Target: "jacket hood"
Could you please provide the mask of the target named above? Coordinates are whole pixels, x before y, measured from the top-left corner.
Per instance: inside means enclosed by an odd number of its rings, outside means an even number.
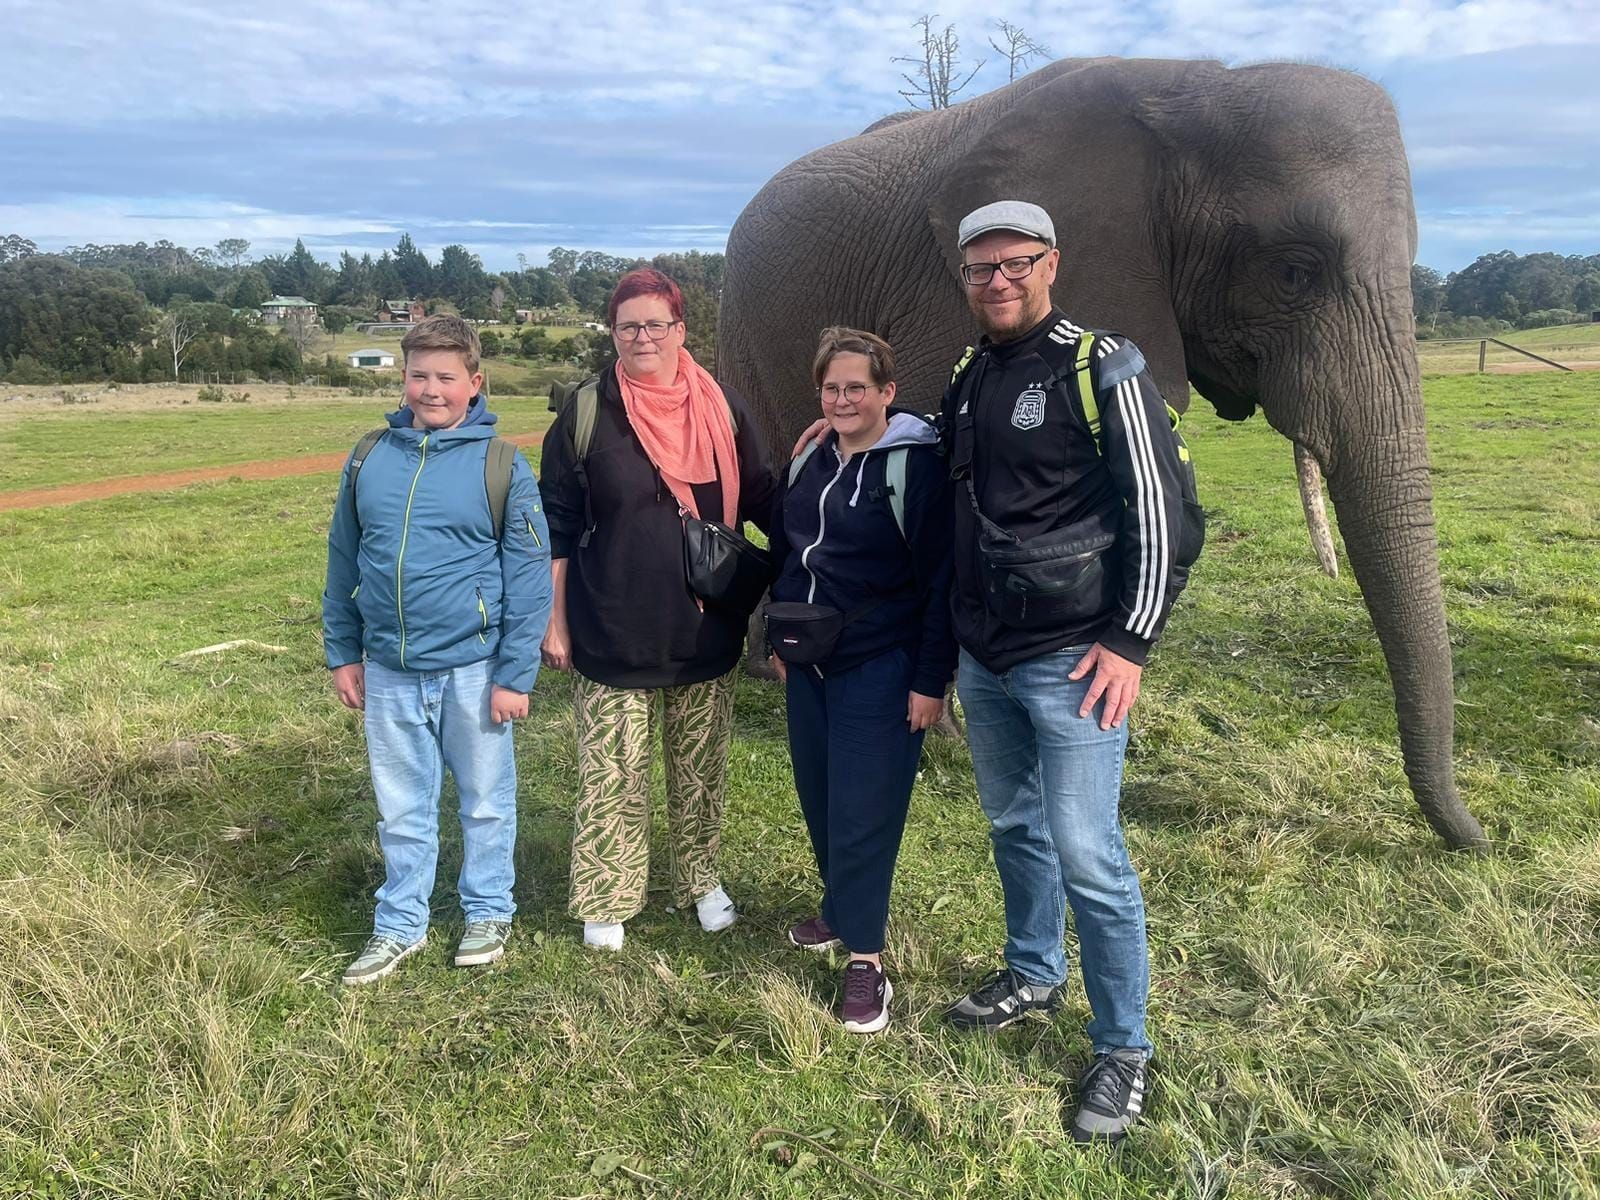
[[[903,446],[927,445],[936,444],[940,437],[932,423],[919,415],[907,411],[891,409],[886,430],[874,444],[866,449],[866,453],[888,450]],[[837,450],[837,435],[830,431],[828,445]]]
[[[476,426],[493,426],[498,420],[497,414],[489,411],[486,396],[480,392],[473,397],[461,424],[443,432],[457,432]],[[388,414],[386,418],[392,429],[415,429],[413,421],[414,414],[407,405],[402,404],[400,408]]]

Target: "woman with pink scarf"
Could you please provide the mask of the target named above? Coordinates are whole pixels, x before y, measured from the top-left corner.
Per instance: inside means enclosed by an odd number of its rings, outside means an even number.
[[[544,437],[540,484],[551,535],[554,605],[542,652],[547,666],[574,671],[580,783],[575,816],[569,912],[583,923],[586,945],[620,950],[626,922],[644,908],[648,886],[652,730],[660,725],[674,904],[693,906],[706,932],[726,930],[738,917],[717,870],[734,687],[747,624],[738,615],[698,601],[686,586],[684,518],[722,521],[737,530],[746,518],[766,529],[776,487],[758,429],[741,396],[719,384],[686,350],[683,302],[678,286],[660,272],[641,268],[622,277],[613,293],[608,314],[619,361],[599,377],[594,426],[585,455],[574,447],[575,405],[562,412]]]

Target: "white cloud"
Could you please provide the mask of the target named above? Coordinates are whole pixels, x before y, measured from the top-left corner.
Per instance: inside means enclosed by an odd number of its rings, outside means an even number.
[[[493,0],[459,0],[445,7],[428,0],[282,0],[269,8],[216,5],[208,0],[86,0],[67,24],[56,5],[11,3],[5,105],[13,118],[55,120],[66,110],[90,120],[390,112],[407,118],[569,114],[597,108],[650,111],[710,105],[805,105],[812,109],[873,115],[899,105],[900,68],[890,60],[913,50],[915,19],[930,8],[925,0],[887,0],[867,11],[850,5],[771,0],[749,15],[701,0],[632,0],[604,6],[563,1],[522,9]],[[1086,0],[1079,4],[1008,14],[1058,55],[1216,56],[1231,62],[1288,57],[1372,67],[1403,58],[1445,57],[1525,46],[1592,43],[1600,38],[1592,0],[1393,0],[1384,4],[1312,6],[1263,0],[1155,0],[1145,5]],[[973,0],[946,0],[937,9],[960,33],[966,58],[994,57],[987,43],[1004,8]],[[978,79],[985,88],[1000,82],[1003,62],[990,62]]]

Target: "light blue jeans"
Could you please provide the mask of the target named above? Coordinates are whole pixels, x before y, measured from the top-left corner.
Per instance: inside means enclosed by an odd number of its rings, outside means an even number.
[[[464,853],[457,891],[467,920],[510,919],[515,909],[512,893],[517,791],[511,721],[496,726],[490,719],[491,660],[440,672],[395,672],[369,660],[365,669],[365,724],[371,772],[379,815],[378,831],[387,877],[377,892],[374,931],[410,944],[427,931],[438,855],[438,811],[444,766],[449,768],[458,786]]]
[[[1149,969],[1143,897],[1120,827],[1118,808],[1128,724],[1102,732],[1098,704],[1088,719],[1077,716],[1093,674],[1074,682],[1067,678],[1089,646],[1076,646],[1032,659],[996,676],[962,649],[957,679],[980,799],[991,826],[993,851],[1004,894],[1008,938],[1005,950],[1006,963],[1030,984],[1057,984],[1068,975],[1063,945],[1066,904],[1070,904],[1077,930],[1084,983],[1093,1016],[1087,1032],[1097,1054],[1121,1047],[1151,1048],[1145,1030]]]

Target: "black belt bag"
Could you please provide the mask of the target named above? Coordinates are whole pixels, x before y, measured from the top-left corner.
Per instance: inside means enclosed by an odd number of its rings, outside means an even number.
[[[705,604],[746,619],[752,614],[775,576],[770,555],[721,522],[685,517],[685,573],[689,589]]]
[[[886,601],[914,594],[909,587],[886,596],[882,596],[846,612],[830,606],[799,602],[771,602],[763,612],[767,642],[778,657],[790,665],[808,666],[825,662],[832,656],[844,628],[877,608]]]
[[[986,610],[1002,623],[1015,628],[1043,630],[1096,617],[1116,606],[1120,585],[1120,576],[1105,563],[1106,553],[1116,544],[1117,534],[1100,519],[1091,519],[1023,540],[992,522],[979,510],[970,476],[966,487],[978,524],[977,557]]]

